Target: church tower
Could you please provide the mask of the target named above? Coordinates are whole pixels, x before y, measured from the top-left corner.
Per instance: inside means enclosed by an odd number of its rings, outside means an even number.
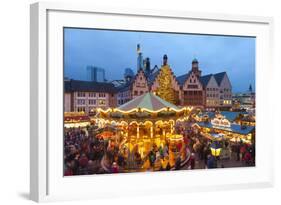
[[[193,59],[192,64],[192,72],[199,78],[201,75],[201,70],[199,70],[199,63],[197,59],[195,59],[197,58]]]
[[[151,70],[150,65],[150,59],[147,57],[144,61],[144,69],[146,74],[149,74]]]

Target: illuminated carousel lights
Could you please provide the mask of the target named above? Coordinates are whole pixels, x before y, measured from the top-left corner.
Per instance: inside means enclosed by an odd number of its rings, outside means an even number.
[[[158,113],[164,111],[173,111],[177,113],[185,111],[190,111],[194,108],[192,107],[184,107],[178,110],[173,108],[168,107],[162,108],[158,110],[152,110],[145,108],[141,108],[137,107],[130,110],[126,111],[116,108],[109,108],[105,110],[101,108],[97,108],[98,113],[99,112],[106,113],[113,112],[111,113],[118,112],[119,112],[123,114],[128,114],[134,112],[141,112]]]

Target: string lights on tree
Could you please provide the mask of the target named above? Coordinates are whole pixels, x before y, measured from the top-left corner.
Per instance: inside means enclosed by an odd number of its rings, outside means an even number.
[[[161,98],[169,102],[174,104],[176,103],[175,92],[172,86],[172,73],[170,68],[168,64],[167,63],[167,59],[168,61],[167,55],[164,55],[163,60],[163,65],[158,76],[158,80],[159,86],[156,91],[156,94]]]

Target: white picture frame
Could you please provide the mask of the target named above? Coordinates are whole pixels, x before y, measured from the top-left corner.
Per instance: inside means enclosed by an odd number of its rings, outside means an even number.
[[[273,76],[272,53],[273,38],[272,37],[273,19],[269,17],[244,16],[176,11],[164,11],[115,8],[98,8],[91,4],[49,3],[48,2],[31,4],[30,27],[30,75],[31,79],[30,86],[30,116],[31,122],[30,133],[30,198],[36,202],[44,201],[82,199],[90,199],[120,196],[124,197],[133,195],[169,193],[195,191],[215,190],[273,186],[273,161],[271,157],[273,144],[273,134],[270,130],[270,122],[273,116],[265,109],[272,106],[272,97],[270,80]],[[142,173],[110,175],[63,177],[62,170],[62,114],[63,100],[62,89],[63,85],[62,46],[62,30],[63,26],[76,27],[89,27],[114,29],[181,32],[209,34],[252,36],[257,36],[256,57],[256,81],[257,103],[257,136],[256,153],[257,159],[255,168],[235,168],[212,170],[204,170],[152,173]],[[80,187],[85,187],[85,189],[77,189],[73,192],[70,187]],[[110,183],[118,184],[118,186],[106,186]],[[266,81],[270,83],[263,84]]]

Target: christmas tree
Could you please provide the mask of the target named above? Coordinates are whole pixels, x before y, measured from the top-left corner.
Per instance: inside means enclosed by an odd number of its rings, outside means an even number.
[[[167,64],[164,64],[162,67],[158,76],[158,79],[159,87],[158,87],[156,92],[158,96],[167,101],[174,104],[176,103],[175,94],[175,92],[173,88],[172,87],[172,78],[173,78],[171,70]]]

